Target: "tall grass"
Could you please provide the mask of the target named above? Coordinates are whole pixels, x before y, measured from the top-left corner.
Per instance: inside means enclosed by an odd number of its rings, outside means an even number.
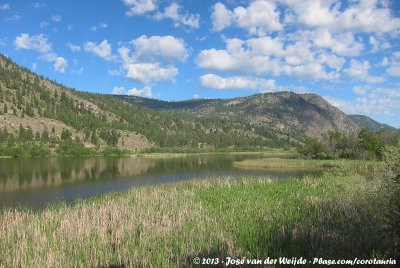
[[[266,178],[215,178],[188,181],[174,184],[137,188],[121,194],[111,194],[85,200],[81,200],[70,206],[59,204],[37,212],[26,209],[4,209],[0,214],[0,266],[11,267],[102,267],[116,266],[163,267],[192,266],[194,257],[245,257],[250,258],[285,257],[366,258],[377,256],[390,257],[394,242],[385,230],[382,207],[385,203],[379,193],[381,186],[378,170],[343,167],[327,171],[320,177],[312,176],[276,181]]]

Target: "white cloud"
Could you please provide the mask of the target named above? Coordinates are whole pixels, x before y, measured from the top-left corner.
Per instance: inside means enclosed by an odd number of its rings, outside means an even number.
[[[100,29],[102,28],[104,29],[108,27],[109,26],[105,23],[101,23],[97,26],[94,26],[90,28],[90,30],[95,32]]]
[[[289,6],[292,15],[296,16],[296,22],[311,27],[321,27],[326,28],[332,31],[341,32],[346,31],[370,33],[374,32],[379,33],[393,33],[399,30],[400,26],[400,18],[394,17],[387,5],[383,5],[384,1],[370,0],[348,1],[349,5],[343,10],[339,2],[332,0],[308,0],[304,1],[278,0],[280,2]]]
[[[400,77],[400,64],[399,62],[397,63],[393,63],[390,67],[386,69],[386,72],[391,75],[394,76]]]
[[[319,53],[318,59],[320,63],[324,63],[330,67],[331,68],[337,70],[335,71],[340,71],[343,66],[346,62],[346,60],[342,57],[338,57],[335,55],[329,54],[325,54],[321,53],[320,55]]]
[[[320,29],[313,32],[309,32],[310,34],[310,38],[314,44],[318,48],[329,48],[333,52],[341,56],[355,56],[359,55],[361,51],[364,48],[362,43],[355,41],[353,34],[349,32],[342,33],[338,34],[334,37],[328,30],[324,29]]]
[[[273,2],[265,1],[253,1],[247,8],[240,6],[236,7],[233,11],[229,11],[222,3],[217,3],[213,8],[213,12],[211,16],[214,30],[219,31],[229,26],[234,23],[237,26],[246,30],[251,34],[263,36],[270,32],[282,30],[283,26],[279,20],[281,14]]]
[[[0,10],[9,10],[10,9],[10,5],[7,3],[3,3],[5,4],[0,5]]]
[[[37,63],[33,63],[32,66],[32,71],[35,71],[37,67]]]
[[[111,44],[110,45],[106,39],[105,39],[98,45],[94,42],[86,42],[84,45],[84,47],[85,51],[94,53],[96,55],[103,58],[103,59],[108,60],[108,61],[112,59],[111,52],[112,51]]]
[[[169,5],[169,6],[165,8],[163,13],[159,12],[154,16],[155,19],[160,20],[166,18],[172,19],[175,23],[175,26],[179,26],[181,24],[194,28],[199,28],[199,23],[200,15],[198,14],[191,14],[187,12],[181,15],[179,11],[182,7],[174,2]]]
[[[15,14],[10,17],[6,17],[6,21],[17,21],[21,19],[21,16],[17,14]]]
[[[16,48],[19,49],[35,50],[41,53],[46,53],[50,51],[51,51],[51,45],[48,41],[48,40],[43,34],[31,36],[29,34],[23,33],[19,36],[15,38],[17,39],[14,42]]]
[[[225,5],[219,2],[213,6],[213,12],[211,16],[211,18],[213,25],[213,30],[218,31],[220,31],[227,27],[228,27],[232,24],[234,20],[234,16],[233,12],[232,12],[227,9],[226,9]]]
[[[34,4],[33,2],[32,7],[36,8],[40,8],[43,6],[39,3],[37,2],[35,3]]]
[[[49,62],[53,62],[53,66],[55,70],[56,71],[64,73],[65,71],[65,69],[68,65],[66,58],[60,57],[56,54],[57,53],[51,52],[44,54],[38,58],[41,58],[39,59]]]
[[[372,88],[371,87],[367,85],[368,86],[354,86],[352,90],[354,90],[352,91],[359,95],[366,95],[367,91],[368,91]]]
[[[54,65],[53,65],[56,71],[58,71],[64,73],[65,71],[65,69],[68,65],[67,60],[65,58],[61,57],[56,57],[56,59],[54,61]]]
[[[46,21],[42,21],[39,26],[40,26],[41,29],[45,28],[50,24]]]
[[[226,78],[213,74],[208,74],[200,76],[201,86],[204,87],[219,89],[253,89],[258,90],[262,92],[272,91],[276,89],[275,81],[271,79],[268,80],[264,79],[257,79],[249,77],[230,77]]]
[[[199,99],[199,95],[198,94],[194,94],[193,97],[195,99]]]
[[[379,83],[384,81],[384,77],[370,76],[368,71],[370,67],[369,63],[370,62],[366,60],[361,62],[353,59],[351,59],[349,68],[343,70],[344,73],[350,78],[365,81],[369,83]]]
[[[161,67],[159,63],[133,63],[125,62],[123,66],[126,72],[126,77],[131,79],[136,82],[143,84],[147,84],[151,82],[163,81],[168,82],[175,82],[174,77],[178,74],[178,70],[172,66]]]
[[[129,90],[126,91],[124,87],[114,87],[112,93],[112,94],[117,95],[130,95],[146,97],[152,97],[152,93],[151,88],[152,87],[146,86],[145,87],[141,89],[133,88]]]
[[[130,42],[135,46],[135,52],[134,56],[137,60],[146,62],[151,61],[155,61],[160,59],[167,63],[170,63],[177,60],[182,61],[186,59],[188,55],[187,50],[185,46],[185,42],[181,39],[176,38],[172,36],[152,36],[148,38],[148,37],[144,35]]]
[[[67,43],[67,46],[72,50],[70,51],[77,52],[75,51],[80,51],[81,47],[76,45],[70,44],[72,43]]]
[[[337,57],[316,58],[312,49],[310,43],[301,41],[284,46],[282,42],[278,38],[272,39],[269,37],[255,38],[245,41],[238,39],[229,39],[225,40],[227,49],[223,50],[210,49],[201,51],[196,60],[199,67],[209,70],[229,72],[235,75],[261,75],[270,74],[277,76],[284,74],[300,79],[336,79],[339,75],[333,72],[327,74],[322,63],[329,64],[330,67],[339,68],[344,64],[344,60]]]
[[[112,93],[112,94],[117,95],[122,95],[124,92],[125,91],[124,87],[114,87]]]
[[[156,10],[157,9],[157,5],[155,0],[123,0],[123,1],[126,5],[131,6],[130,10],[125,12],[127,16],[141,15],[147,12]]]
[[[56,22],[60,22],[62,18],[61,17],[60,15],[52,15],[52,20]]]
[[[152,87],[146,86],[144,88],[140,90],[136,88],[134,88],[130,90],[127,91],[127,95],[132,95],[144,97],[152,97],[152,93],[151,88]]]
[[[178,73],[178,69],[173,66],[174,61],[184,61],[188,55],[185,43],[182,39],[178,39],[172,36],[156,36],[148,37],[144,35],[131,41],[125,46],[119,47],[118,52],[123,62],[122,69],[125,73],[127,78],[129,78],[138,83],[145,84],[161,81],[168,82],[175,82],[175,77]],[[110,72],[113,74],[120,74],[113,71]]]
[[[74,74],[75,74],[79,76],[83,73],[84,69],[84,67],[80,67],[79,69],[75,69],[70,72]]]
[[[345,100],[332,97],[328,96],[324,97],[328,102],[337,107],[343,111],[348,114],[365,114],[371,116],[381,115],[392,116],[397,118],[400,111],[400,94],[398,90],[392,89],[379,88],[374,90],[369,94],[361,98],[357,98],[356,101]]]
[[[14,40],[14,44],[17,49],[22,49],[33,50],[38,52],[42,54],[39,58],[42,60],[49,62],[54,62],[53,66],[56,71],[64,73],[66,68],[68,64],[66,59],[57,55],[57,54],[52,51],[51,45],[48,40],[43,34],[31,36],[28,34],[23,33]]]

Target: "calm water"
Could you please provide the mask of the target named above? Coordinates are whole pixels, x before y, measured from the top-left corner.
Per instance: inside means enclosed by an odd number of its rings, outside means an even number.
[[[61,200],[69,202],[77,198],[83,198],[104,193],[124,191],[132,187],[147,185],[152,185],[180,181],[188,179],[221,176],[228,176],[239,177],[249,175],[258,177],[265,176],[278,179],[303,175],[307,172],[303,170],[246,170],[233,167],[231,162],[252,158],[258,158],[262,156],[253,154],[243,155],[215,155],[202,155],[164,159],[99,157],[93,158],[64,158],[42,159],[0,159],[0,207],[22,205],[34,208],[40,208],[51,202]]]

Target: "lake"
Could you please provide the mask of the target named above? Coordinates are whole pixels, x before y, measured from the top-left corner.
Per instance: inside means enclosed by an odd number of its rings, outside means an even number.
[[[0,159],[0,207],[14,207],[21,205],[36,209],[41,208],[51,202],[60,201],[70,202],[77,198],[86,198],[94,195],[125,191],[133,187],[175,182],[190,179],[200,179],[206,177],[216,177],[227,176],[240,177],[244,176],[267,177],[279,179],[302,176],[311,171],[289,169],[253,170],[236,168],[232,166],[232,162],[248,159],[261,158],[262,154],[202,154],[181,157],[159,158],[148,158],[128,157],[124,158],[110,157],[75,158],[12,159]]]

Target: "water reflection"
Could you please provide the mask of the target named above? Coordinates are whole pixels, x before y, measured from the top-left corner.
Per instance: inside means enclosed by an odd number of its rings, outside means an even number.
[[[35,208],[39,208],[52,201],[61,200],[69,201],[78,197],[83,198],[93,195],[116,191],[123,191],[132,187],[144,185],[149,185],[178,181],[193,178],[228,175],[237,177],[247,175],[258,176],[268,176],[274,178],[282,178],[303,175],[307,171],[295,170],[243,170],[232,167],[232,162],[252,158],[258,158],[262,156],[257,154],[243,155],[224,155],[213,154],[161,159],[133,158],[61,158],[39,159],[0,159],[0,206],[15,206],[19,204]]]

